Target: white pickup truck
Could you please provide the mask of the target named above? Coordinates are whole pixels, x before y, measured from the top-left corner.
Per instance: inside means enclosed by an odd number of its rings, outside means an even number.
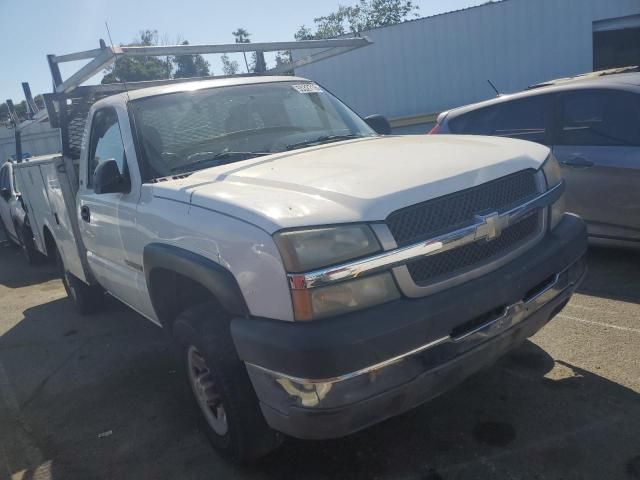
[[[165,330],[179,347],[185,371],[214,447],[239,461],[259,457],[276,447],[284,435],[317,440],[344,436],[412,408],[445,391],[534,334],[565,306],[585,274],[586,233],[582,220],[563,211],[563,183],[556,160],[546,147],[522,141],[487,137],[378,135],[365,121],[319,85],[299,77],[259,76],[190,82],[136,89],[107,96],[90,105],[81,144],[73,144],[71,122],[62,131],[64,155],[46,161],[59,162],[44,181],[52,208],[40,215],[46,254],[58,256],[69,296],[83,313],[99,308],[104,290]],[[47,97],[51,117],[60,123],[77,104]],[[71,202],[58,185],[77,182],[77,198]],[[372,125],[384,124],[379,117],[369,120]]]

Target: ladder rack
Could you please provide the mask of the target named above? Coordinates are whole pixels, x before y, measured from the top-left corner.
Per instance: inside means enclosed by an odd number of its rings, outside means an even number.
[[[291,51],[295,50],[303,52],[293,61],[268,69],[264,68],[264,61],[257,61],[259,72],[233,75],[230,77],[242,77],[258,75],[276,75],[293,72],[296,68],[311,64],[373,44],[367,37],[355,37],[336,39],[258,43],[242,43],[211,45],[133,46],[108,46],[102,38],[99,42],[100,48],[61,55],[47,55],[48,62],[53,83],[53,93],[44,94],[46,110],[36,111],[37,107],[31,98],[31,92],[26,85],[25,92],[31,119],[16,129],[16,150],[21,151],[19,131],[28,125],[48,118],[52,128],[60,128],[63,155],[73,160],[79,158],[83,133],[88,111],[95,102],[105,97],[126,91],[155,86],[212,79],[227,78],[231,76],[213,76],[192,78],[164,79],[148,81],[92,85],[81,85],[114,63],[119,57],[156,57],[256,52],[260,60],[266,52]],[[88,59],[86,64],[73,73],[64,80],[60,70],[60,64]]]
[[[54,93],[69,93],[90,78],[115,62],[118,57],[154,56],[169,56],[207,54],[216,54],[256,52],[261,56],[266,52],[272,52],[288,50],[316,50],[316,52],[304,55],[292,62],[258,72],[253,75],[273,75],[291,72],[296,68],[313,63],[360,48],[372,45],[371,41],[365,37],[337,39],[296,41],[290,42],[241,43],[214,45],[133,46],[107,46],[104,40],[100,39],[100,48],[63,55],[47,55],[54,86]],[[59,67],[63,63],[87,59],[91,60],[67,79],[63,80]],[[175,83],[169,80],[155,82],[154,84]],[[180,81],[191,81],[195,79],[180,79]],[[104,86],[96,86],[97,89]]]

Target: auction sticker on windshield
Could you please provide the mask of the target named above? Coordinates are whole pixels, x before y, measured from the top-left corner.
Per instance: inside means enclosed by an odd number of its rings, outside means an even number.
[[[321,93],[324,91],[316,84],[310,83],[306,83],[304,84],[298,84],[292,85],[292,88],[299,92],[300,93],[308,93],[306,94],[315,93]]]

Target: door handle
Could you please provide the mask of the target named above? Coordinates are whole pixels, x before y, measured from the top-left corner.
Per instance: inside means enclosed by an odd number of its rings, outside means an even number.
[[[85,205],[81,207],[80,214],[82,220],[88,223],[90,222],[90,210],[88,206]]]
[[[593,167],[594,163],[582,157],[574,157],[563,161],[562,160],[561,164],[567,166],[577,168],[586,168]]]

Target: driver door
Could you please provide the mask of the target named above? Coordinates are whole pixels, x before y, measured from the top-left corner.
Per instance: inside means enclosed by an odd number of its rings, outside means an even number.
[[[140,298],[137,294],[137,284],[142,274],[140,266],[130,260],[133,254],[132,247],[137,234],[135,221],[137,204],[139,200],[139,182],[130,180],[131,188],[129,192],[96,194],[93,187],[93,176],[97,167],[101,162],[112,159],[116,161],[121,175],[131,178],[131,173],[127,160],[127,151],[120,127],[128,122],[126,110],[113,107],[105,107],[95,111],[91,120],[89,145],[82,163],[86,167],[81,170],[78,212],[80,229],[87,252],[87,259],[93,273],[99,283],[113,295],[130,306],[139,309]]]

